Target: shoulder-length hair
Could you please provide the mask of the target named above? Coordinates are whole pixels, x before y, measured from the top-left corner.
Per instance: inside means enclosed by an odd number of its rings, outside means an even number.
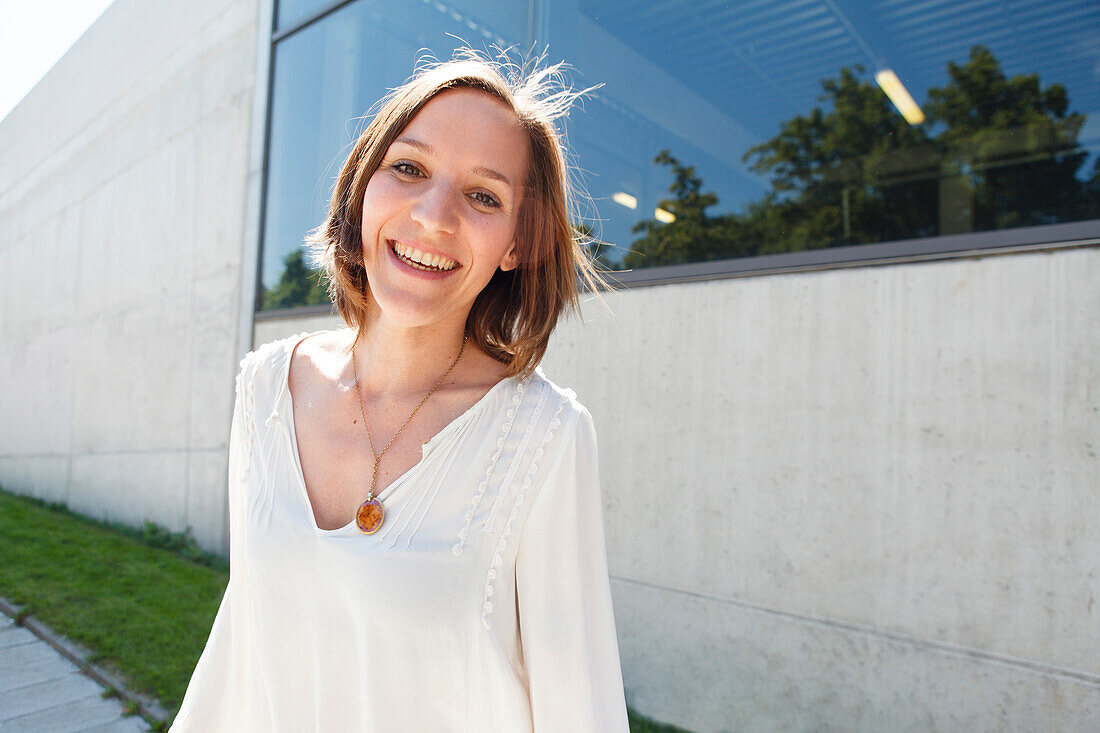
[[[305,239],[313,261],[324,269],[331,298],[344,321],[357,331],[356,344],[375,302],[371,296],[362,257],[361,224],[365,187],[394,140],[433,97],[448,88],[477,88],[505,103],[514,113],[529,142],[529,161],[525,191],[522,197],[515,232],[517,268],[506,271],[498,269],[473,304],[465,325],[471,339],[490,355],[507,366],[506,375],[528,376],[542,359],[559,316],[567,309],[579,311],[579,276],[593,292],[610,287],[585,245],[591,241],[585,231],[569,223],[576,196],[554,121],[566,115],[573,101],[597,86],[577,93],[560,82],[562,63],[529,72],[510,61],[498,61],[469,48],[461,48],[449,62],[433,61],[421,67],[405,84],[391,90],[379,103],[381,108],[354,145],[339,174],[325,221]]]

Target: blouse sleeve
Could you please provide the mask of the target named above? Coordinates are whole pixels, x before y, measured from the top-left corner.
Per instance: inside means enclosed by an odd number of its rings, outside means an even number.
[[[621,733],[629,731],[607,563],[595,430],[591,415],[583,406],[557,462],[533,503],[518,548],[516,567],[517,598],[522,652],[528,680],[535,733],[567,731],[578,733]]]
[[[249,729],[246,721],[239,720],[240,712],[250,701],[245,698],[251,692],[245,682],[251,674],[247,617],[250,600],[244,562],[246,496],[250,433],[245,429],[250,418],[245,411],[247,381],[246,361],[242,361],[242,370],[238,377],[228,453],[228,495],[230,558],[230,577],[205,646],[193,673],[180,708],[169,733],[211,732]]]

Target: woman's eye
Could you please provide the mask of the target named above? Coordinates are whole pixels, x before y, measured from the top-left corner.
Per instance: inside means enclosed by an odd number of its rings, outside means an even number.
[[[418,167],[411,163],[405,162],[398,162],[391,165],[391,169],[405,175],[416,175],[420,172]]]
[[[484,192],[476,192],[473,196],[480,196],[485,198],[478,199],[479,203],[492,208],[499,208],[500,204],[494,197]]]

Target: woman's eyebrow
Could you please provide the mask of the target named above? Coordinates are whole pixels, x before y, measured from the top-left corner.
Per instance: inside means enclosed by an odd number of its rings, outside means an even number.
[[[514,189],[514,187],[510,179],[503,174],[490,168],[479,166],[471,170],[476,174],[500,181]],[[406,144],[417,149],[430,156],[434,156],[436,151],[428,144],[413,138],[403,136],[393,141]]]

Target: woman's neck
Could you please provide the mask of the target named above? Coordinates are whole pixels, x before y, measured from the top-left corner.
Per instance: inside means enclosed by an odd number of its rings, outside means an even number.
[[[423,394],[437,382],[454,362],[462,348],[464,319],[418,327],[409,327],[394,323],[383,316],[376,316],[363,330],[355,349],[354,363],[358,371],[359,384],[365,394],[397,397]],[[449,376],[454,377],[460,366],[473,352],[472,344],[468,342],[463,350],[463,356]]]

